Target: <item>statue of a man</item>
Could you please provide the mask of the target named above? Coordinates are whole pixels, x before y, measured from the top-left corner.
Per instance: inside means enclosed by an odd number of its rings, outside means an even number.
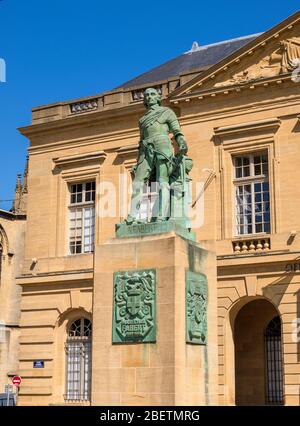
[[[173,164],[174,156],[172,144],[169,136],[172,132],[178,148],[178,155],[185,155],[188,149],[186,142],[181,130],[179,122],[176,115],[170,108],[161,106],[161,97],[155,88],[147,88],[144,93],[144,104],[147,110],[144,116],[140,118],[139,122],[140,134],[140,140],[138,161],[134,170],[133,189],[130,212],[125,222],[130,225],[136,221],[137,215],[143,195],[142,191],[143,185],[149,181],[151,173],[155,170],[156,174],[156,181],[159,185],[159,197],[158,216],[155,221],[163,221],[169,219],[169,208],[170,198],[169,183],[173,168]]]

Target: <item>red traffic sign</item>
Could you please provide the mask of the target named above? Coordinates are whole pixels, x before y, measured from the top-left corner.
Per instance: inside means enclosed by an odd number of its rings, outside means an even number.
[[[14,376],[12,379],[12,381],[13,385],[18,386],[20,386],[21,382],[21,377],[19,376]]]

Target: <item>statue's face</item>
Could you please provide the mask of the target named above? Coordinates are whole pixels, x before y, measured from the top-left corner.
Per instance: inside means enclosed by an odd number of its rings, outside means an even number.
[[[151,89],[146,89],[144,93],[144,103],[145,107],[149,108],[150,107],[157,104],[161,104],[160,103],[161,98],[157,90],[150,88]]]

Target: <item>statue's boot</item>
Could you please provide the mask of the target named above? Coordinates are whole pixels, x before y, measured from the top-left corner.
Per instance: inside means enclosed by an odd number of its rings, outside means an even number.
[[[124,222],[125,222],[126,225],[132,225],[134,223],[135,219],[134,217],[129,214],[127,218],[126,218]]]
[[[133,182],[132,190],[132,194],[130,211],[127,218],[124,222],[128,225],[130,225],[137,221],[138,212],[139,210],[143,195],[143,182],[137,181],[139,182]]]

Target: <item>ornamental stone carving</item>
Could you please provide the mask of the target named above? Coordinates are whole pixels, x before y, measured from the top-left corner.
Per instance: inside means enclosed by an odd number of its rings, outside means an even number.
[[[258,62],[235,74],[228,80],[216,83],[214,87],[220,87],[244,83],[264,78],[268,78],[277,76],[291,72],[299,66],[300,52],[300,37],[292,37],[288,39],[280,41],[275,50],[270,54],[266,56]]]
[[[156,342],[156,271],[152,269],[150,270],[144,270],[117,272],[114,273],[114,291],[113,324],[113,343],[148,342]]]
[[[207,279],[205,275],[188,271],[186,273],[186,343],[202,344],[206,344],[207,342]]]
[[[70,104],[70,109],[72,114],[81,113],[90,111],[95,110],[98,108],[98,100],[96,99],[91,99],[93,100],[89,100]]]

